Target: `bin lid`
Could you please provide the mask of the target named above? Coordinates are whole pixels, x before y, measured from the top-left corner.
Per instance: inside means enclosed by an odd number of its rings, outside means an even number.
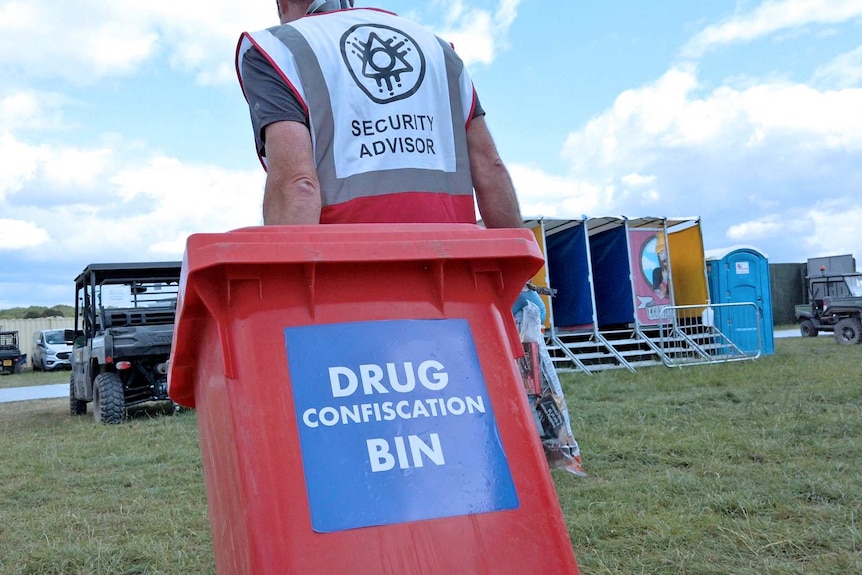
[[[193,234],[188,238],[183,266],[183,276],[205,268],[232,263],[252,264],[277,263],[418,260],[445,258],[456,259],[531,257],[543,259],[532,232],[525,228],[486,229],[474,224],[333,224],[301,226],[263,226],[242,228],[225,233],[207,234]]]
[[[188,238],[182,268],[169,376],[169,394],[178,404],[194,407],[193,376],[196,361],[189,356],[195,336],[195,322],[204,314],[210,314],[194,287],[214,270],[239,266],[245,270],[276,265],[359,262],[363,263],[467,260],[481,271],[483,262],[493,269],[509,269],[521,282],[503,282],[499,287],[500,301],[515,300],[526,282],[545,262],[532,230],[526,228],[486,229],[474,224],[333,224],[304,226],[264,226],[243,228],[220,234],[194,234]],[[510,339],[517,340],[517,333],[512,324]]]

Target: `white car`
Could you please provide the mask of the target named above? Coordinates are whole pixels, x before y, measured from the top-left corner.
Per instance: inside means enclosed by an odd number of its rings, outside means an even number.
[[[48,371],[62,368],[67,369],[71,369],[70,357],[72,350],[72,346],[65,341],[64,329],[55,329],[51,330],[41,330],[34,335],[34,348],[32,356],[32,364],[34,370]]]

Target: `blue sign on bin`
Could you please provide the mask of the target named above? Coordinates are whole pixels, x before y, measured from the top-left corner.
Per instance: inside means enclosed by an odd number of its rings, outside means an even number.
[[[519,504],[468,322],[462,319],[437,320],[391,320],[305,326],[285,328],[286,347],[313,529],[317,532],[332,532],[355,528],[513,509]]]

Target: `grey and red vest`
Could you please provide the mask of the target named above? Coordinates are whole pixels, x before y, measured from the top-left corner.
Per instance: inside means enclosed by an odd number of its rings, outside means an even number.
[[[353,9],[303,17],[296,21],[257,32],[241,34],[235,62],[242,86],[242,58],[253,45],[268,60],[306,110],[322,196],[321,223],[476,222],[466,132],[474,108],[474,87],[462,62],[449,45],[419,25],[385,11],[374,9]]]

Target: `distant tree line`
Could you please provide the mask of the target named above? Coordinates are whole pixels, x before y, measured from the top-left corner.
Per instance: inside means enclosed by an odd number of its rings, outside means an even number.
[[[18,307],[0,310],[0,319],[30,319],[50,317],[74,317],[74,307],[60,304],[52,307],[36,306],[30,306],[26,308]]]

